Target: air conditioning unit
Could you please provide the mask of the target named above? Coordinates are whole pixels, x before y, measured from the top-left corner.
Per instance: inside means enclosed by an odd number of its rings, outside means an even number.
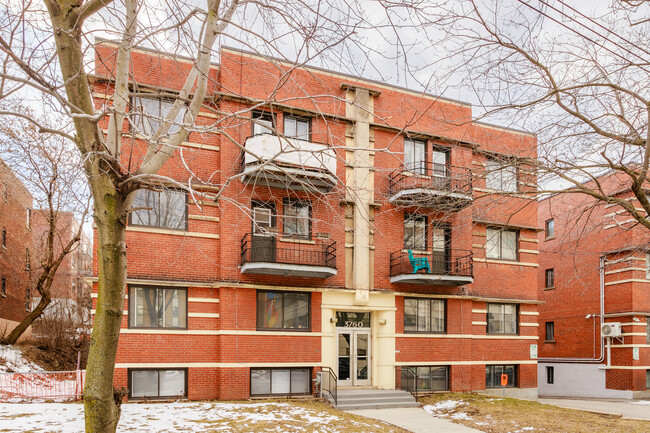
[[[601,337],[621,337],[621,322],[609,322],[607,323],[603,323],[601,327]]]

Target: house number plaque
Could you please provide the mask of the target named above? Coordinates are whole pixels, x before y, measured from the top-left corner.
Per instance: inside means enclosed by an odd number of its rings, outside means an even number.
[[[337,323],[336,321],[338,327],[355,328],[370,328],[370,312],[336,312]]]

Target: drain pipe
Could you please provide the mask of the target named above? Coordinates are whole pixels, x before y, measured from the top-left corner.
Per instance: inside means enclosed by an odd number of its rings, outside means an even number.
[[[604,294],[605,284],[604,280],[605,272],[605,256],[600,256],[599,261],[599,314],[589,314],[585,317],[586,319],[600,317],[600,325],[598,328],[598,332],[600,335],[600,330],[604,322]],[[565,363],[601,363],[605,358],[605,348],[603,344],[603,339],[601,336],[600,352],[600,356],[595,358],[596,335],[594,333],[594,354],[592,358],[540,358],[537,360],[542,362]],[[608,353],[607,357],[609,365],[610,356],[609,340],[608,343]]]

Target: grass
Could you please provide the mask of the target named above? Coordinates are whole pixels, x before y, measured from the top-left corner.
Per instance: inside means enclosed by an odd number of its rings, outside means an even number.
[[[650,432],[650,421],[644,421],[626,420],[614,415],[603,415],[578,410],[561,408],[531,401],[473,394],[450,394],[434,394],[418,399],[424,405],[432,405],[450,400],[458,401],[463,403],[452,409],[436,411],[437,416],[481,431],[492,433],[537,432],[554,433],[645,433]]]

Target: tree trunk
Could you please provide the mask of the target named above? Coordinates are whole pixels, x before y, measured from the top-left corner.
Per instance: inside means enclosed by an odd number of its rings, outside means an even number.
[[[41,295],[41,299],[36,308],[29,313],[11,332],[11,333],[0,342],[3,344],[14,345],[20,337],[27,329],[42,313],[45,309],[50,303],[51,299],[49,294]]]
[[[99,265],[98,284],[98,295],[95,318],[91,336],[84,391],[85,419],[86,432],[115,433],[120,415],[119,403],[115,402],[113,382],[115,361],[124,305],[126,280],[126,247],[125,238],[126,224],[125,201],[122,193],[116,190],[108,176],[104,175],[90,180],[94,200],[94,219],[98,233],[98,261]]]

